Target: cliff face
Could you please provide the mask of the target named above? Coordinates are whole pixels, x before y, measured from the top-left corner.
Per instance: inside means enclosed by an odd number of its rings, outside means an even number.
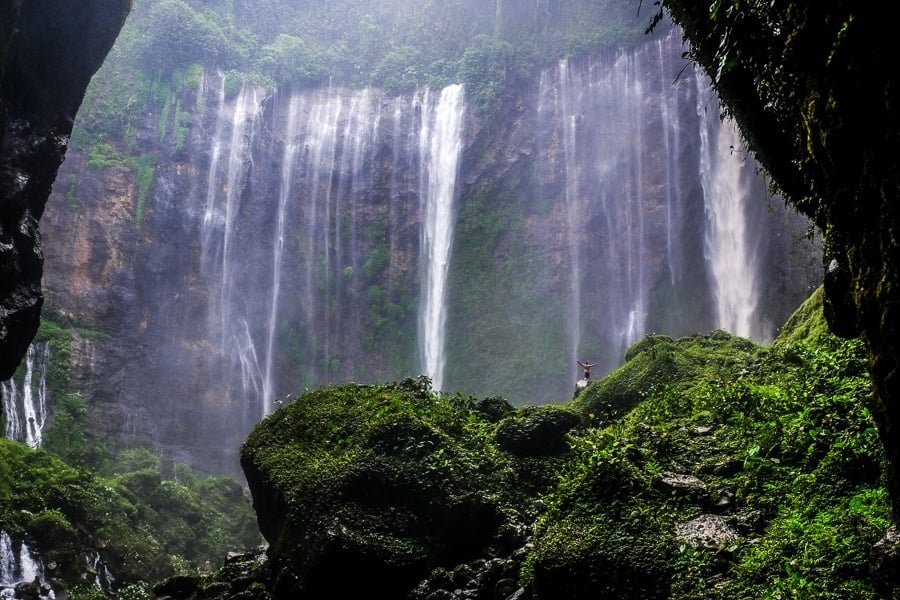
[[[73,353],[73,387],[87,399],[95,435],[122,443],[151,445],[167,455],[218,471],[235,469],[237,447],[251,426],[290,392],[331,382],[393,380],[430,371],[424,358],[426,298],[436,298],[441,310],[443,390],[505,395],[516,403],[560,401],[570,396],[576,359],[593,360],[606,372],[621,363],[627,345],[651,331],[680,335],[722,326],[765,341],[820,275],[817,247],[803,239],[807,224],[765,196],[765,186],[719,119],[703,80],[684,68],[677,32],[625,50],[560,63],[507,94],[503,116],[487,124],[465,103],[451,106],[449,89],[394,95],[338,87],[273,91],[234,84],[212,69],[195,69],[149,88],[133,147],[127,150],[93,140],[70,153],[55,190],[54,211],[45,218],[48,298],[53,315],[107,334],[79,341]],[[433,290],[429,200],[446,198],[452,232],[443,296]],[[732,248],[712,234],[730,224],[740,230]],[[456,118],[459,130],[445,130]]]
[[[90,79],[105,57],[123,24],[130,7],[129,0],[97,0],[75,3],[59,0],[20,1],[4,0],[0,4],[0,169],[0,378],[5,379],[12,375],[37,330],[41,306],[42,247],[38,224],[59,166],[63,159],[75,116]]]

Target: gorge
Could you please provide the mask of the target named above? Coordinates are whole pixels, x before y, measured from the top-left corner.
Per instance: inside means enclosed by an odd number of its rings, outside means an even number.
[[[353,0],[308,7],[278,0],[136,0],[130,21],[79,111],[65,163],[56,175],[90,65],[53,85],[21,82],[51,65],[104,52],[125,12],[74,8],[0,0],[0,201],[0,355],[5,439],[0,439],[0,596],[239,599],[358,597],[389,600],[548,600],[558,598],[895,597],[900,558],[893,395],[893,206],[896,87],[871,66],[882,42],[860,37],[874,27],[871,8],[721,2],[699,10],[664,1],[695,45],[689,48],[660,12],[641,36],[630,8],[590,0],[417,3],[366,6]],[[569,401],[576,359],[596,362],[600,377]],[[821,226],[825,239],[826,283],[784,321],[821,281],[820,236],[774,190]],[[98,46],[81,54],[65,22],[82,28]],[[734,123],[739,123],[773,179],[761,175]],[[36,229],[54,176],[52,205]],[[713,86],[729,106],[723,117]]]
[[[559,402],[569,397],[576,359],[591,358],[602,375],[621,364],[626,347],[649,332],[679,335],[722,327],[762,341],[773,339],[776,326],[819,281],[818,247],[806,240],[807,224],[772,199],[728,121],[722,121],[705,79],[683,61],[679,32],[670,30],[633,47],[560,61],[509,95],[506,116],[488,124],[468,106],[462,85],[393,96],[375,89],[320,88],[271,91],[248,84],[232,89],[223,73],[198,68],[156,85],[137,134],[139,157],[136,169],[96,144],[71,151],[50,201],[57,207],[43,222],[49,266],[45,279],[49,318],[73,326],[72,390],[85,397],[99,439],[150,446],[165,456],[215,472],[234,472],[237,446],[250,427],[291,391],[344,380],[379,381],[426,373],[440,390],[504,396],[516,402]],[[78,324],[100,335],[79,335]]]

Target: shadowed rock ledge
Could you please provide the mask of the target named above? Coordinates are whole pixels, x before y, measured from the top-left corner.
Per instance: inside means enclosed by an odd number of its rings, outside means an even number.
[[[120,30],[131,7],[131,0],[88,0],[76,3],[65,0],[0,0],[0,379],[7,379],[14,372],[37,330],[42,302],[41,283],[43,258],[38,224],[58,168],[64,157],[74,118],[92,76],[102,63]]]

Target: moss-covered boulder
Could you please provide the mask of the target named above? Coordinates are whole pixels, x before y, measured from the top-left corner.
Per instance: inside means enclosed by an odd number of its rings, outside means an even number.
[[[360,597],[391,599],[403,598],[436,567],[452,567],[491,553],[488,547],[522,542],[505,539],[514,505],[511,487],[516,475],[508,458],[491,443],[495,425],[460,396],[453,398],[434,394],[425,378],[384,386],[344,385],[307,393],[266,419],[253,431],[242,449],[242,460],[263,535],[269,542],[277,597],[341,598]]]
[[[496,443],[504,450],[516,456],[543,456],[560,454],[568,451],[567,434],[582,422],[579,416],[567,408],[555,406],[544,406],[540,407],[527,407],[508,417],[499,424],[496,433]]]
[[[772,348],[761,347],[721,333],[675,341],[657,337],[641,341],[629,351],[629,363],[585,392],[589,401],[575,401],[582,411],[595,409],[608,392],[641,399],[631,410],[599,426],[570,434],[571,454],[538,522],[525,579],[537,599],[628,598],[876,598],[876,592],[869,572],[870,550],[890,522],[876,429],[865,406],[872,400],[863,349],[859,341],[840,341],[823,329],[822,298],[820,291],[793,316]]]
[[[719,330],[707,335],[695,335],[675,340],[667,336],[657,335],[648,336],[632,345],[626,353],[626,364],[599,381],[591,383],[573,402],[572,407],[590,421],[597,423],[608,422],[613,415],[626,413],[650,396],[653,392],[667,387],[687,391],[704,382],[720,379],[733,379],[753,364],[759,347],[750,341]]]

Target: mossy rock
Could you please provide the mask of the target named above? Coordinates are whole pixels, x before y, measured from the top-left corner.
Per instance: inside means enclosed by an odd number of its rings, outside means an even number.
[[[811,345],[833,345],[838,343],[838,339],[830,330],[823,311],[824,301],[824,287],[820,286],[792,315],[785,324],[773,344],[777,348],[783,348],[801,342]]]
[[[262,533],[270,543],[275,595],[326,598],[361,597],[391,599],[402,598],[437,566],[449,567],[479,557],[497,538],[505,519],[503,508],[510,498],[503,480],[512,470],[504,456],[491,445],[490,436],[494,426],[466,400],[433,394],[423,379],[412,379],[384,386],[344,385],[305,394],[258,425],[242,448],[242,463],[252,492]]]
[[[523,577],[538,600],[549,598],[781,598],[876,598],[868,568],[870,550],[891,522],[883,481],[883,457],[868,407],[872,394],[861,343],[838,339],[822,331],[822,309],[818,293],[793,316],[773,348],[764,348],[722,332],[676,340],[654,335],[631,347],[628,364],[586,390],[572,406],[592,412],[618,396],[639,398],[632,408],[594,426],[569,433],[569,459],[560,466],[556,486],[543,497],[546,507],[535,528],[534,547]],[[677,533],[696,520],[726,524],[730,535],[721,543],[699,546]]]
[[[742,370],[751,367],[762,348],[750,341],[719,330],[707,335],[695,335],[674,340],[667,336],[652,335],[637,342],[626,352],[627,363],[601,380],[591,383],[576,399],[571,406],[590,421],[608,420],[610,413],[625,414],[645,399],[655,390],[667,387],[689,390],[697,381],[728,380],[738,377]]]
[[[580,417],[568,409],[554,406],[524,408],[503,420],[499,425],[496,434],[496,443],[504,450],[518,456],[540,456],[560,454],[568,450],[566,434],[582,422]]]
[[[598,514],[575,514],[553,523],[540,533],[539,541],[531,558],[534,578],[534,595],[540,600],[563,598],[570,600],[591,600],[596,598],[639,599],[669,598],[673,566],[670,560],[671,549],[676,545],[670,537],[655,529],[651,523],[632,524],[628,529],[602,512]]]

